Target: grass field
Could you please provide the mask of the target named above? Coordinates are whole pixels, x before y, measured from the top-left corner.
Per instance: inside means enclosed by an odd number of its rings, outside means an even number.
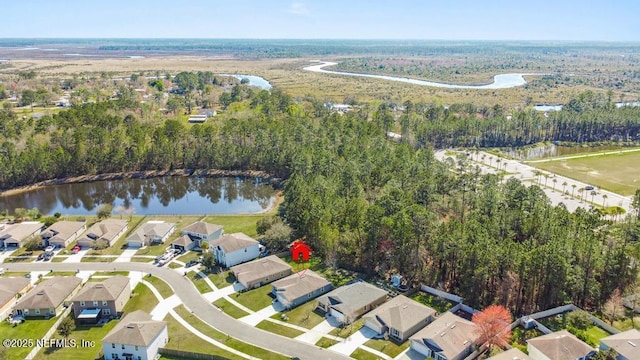
[[[360,348],[357,348],[350,356],[355,359],[360,360],[378,360],[381,358],[376,355]]]
[[[272,322],[268,320],[264,320],[256,325],[257,328],[277,334],[291,338],[294,338],[304,333],[299,330],[283,325]]]
[[[209,273],[205,272],[214,285],[219,289],[226,288],[224,287],[230,286],[234,283],[235,279],[234,274],[230,271],[219,271],[221,272]]]
[[[272,304],[272,299],[269,295],[272,289],[271,285],[264,285],[262,287],[245,292],[241,293],[236,293],[230,296],[231,298],[248,308],[254,311],[258,311]]]
[[[132,296],[124,307],[122,312],[127,313],[132,311],[141,310],[150,313],[159,302],[157,298],[147,286],[142,283],[138,283],[132,292]]]
[[[249,315],[250,314],[241,309],[236,306],[224,298],[220,298],[212,303],[215,305],[228,315],[236,319]]]
[[[311,329],[315,326],[322,322],[324,318],[313,311],[317,305],[317,301],[310,301],[289,311],[281,313],[274,314],[271,318],[289,323],[295,325]],[[283,315],[285,315],[287,319],[283,319]]]
[[[640,165],[640,152],[631,152],[633,153],[617,154],[562,160],[545,162],[532,163],[528,164],[538,168],[594,185],[601,188],[623,195],[627,196],[635,194],[636,189],[640,188]]]
[[[213,290],[207,283],[204,278],[202,278],[199,274],[194,271],[190,271],[188,274],[188,278],[190,279],[201,294],[202,294],[213,291]]]
[[[160,293],[162,297],[166,299],[167,298],[174,294],[174,293],[170,286],[164,281],[157,277],[153,276],[149,277],[144,277],[144,280],[148,282],[153,285],[156,290]]]
[[[325,337],[323,337],[314,345],[324,348],[328,348],[335,344],[339,343],[339,341]]]
[[[341,328],[336,328],[329,332],[329,335],[340,336],[338,337],[346,338],[350,336],[358,331],[362,328],[364,321],[361,317],[360,319],[359,319],[353,323],[345,326]]]
[[[409,347],[409,341],[405,341],[405,342],[399,345],[392,341],[380,339],[372,339],[367,341],[364,345],[384,353],[390,357],[394,358]]]
[[[54,317],[48,320],[42,319],[28,319],[25,322],[14,327],[6,322],[4,321],[0,322],[0,333],[3,339],[32,339],[35,343],[35,339],[43,338],[46,333],[54,324],[59,317]],[[31,346],[13,347],[5,347],[4,355],[3,359],[24,359],[29,353],[35,345]]]
[[[42,349],[38,354],[37,359],[63,359],[67,360],[80,359],[94,359],[102,349],[102,340],[110,330],[117,325],[118,321],[113,320],[103,326],[83,326],[77,325],[75,329],[68,338],[76,340],[77,347],[66,347],[54,349],[50,348]],[[90,344],[94,346],[79,346],[83,340],[85,344]],[[53,338],[61,338],[57,333]]]

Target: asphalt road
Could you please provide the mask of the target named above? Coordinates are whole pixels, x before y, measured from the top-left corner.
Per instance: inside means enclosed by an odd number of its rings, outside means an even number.
[[[275,352],[302,359],[352,359],[334,351],[320,348],[300,341],[261,330],[243,323],[232,318],[216,308],[205,300],[189,280],[174,270],[163,267],[158,267],[145,263],[14,263],[1,265],[8,271],[46,271],[50,270],[57,271],[110,271],[114,270],[133,271],[139,271],[145,273],[149,273],[162,279],[168,283],[185,306],[196,316],[213,327],[237,339]]]

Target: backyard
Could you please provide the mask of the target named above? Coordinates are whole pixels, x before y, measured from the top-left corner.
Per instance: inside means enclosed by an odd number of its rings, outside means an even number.
[[[23,323],[16,326],[13,326],[3,320],[0,324],[0,333],[3,339],[34,339],[32,340],[43,338],[46,333],[54,324],[59,317],[54,317],[48,320],[43,318],[33,319],[30,318]],[[5,347],[4,359],[24,359],[35,346],[35,344],[31,346],[27,346]]]
[[[416,301],[432,308],[437,311],[441,314],[446,312],[454,306],[454,303],[438,296],[433,295],[425,292],[420,291],[411,296],[411,298]]]
[[[68,339],[72,339],[76,341],[77,347],[48,348],[42,349],[38,354],[37,359],[91,359],[95,358],[102,349],[102,340],[106,335],[119,322],[115,320],[111,320],[105,326],[86,326],[76,325],[76,329],[72,332]],[[56,333],[53,338],[61,338]],[[81,344],[89,344],[89,346],[81,346]]]

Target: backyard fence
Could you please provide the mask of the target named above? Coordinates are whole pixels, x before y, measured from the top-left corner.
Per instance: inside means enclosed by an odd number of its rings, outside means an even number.
[[[456,311],[461,310],[471,314],[474,314],[478,312],[478,310],[474,309],[471,307],[462,303],[459,303],[457,304],[448,311],[453,313],[458,312]]]
[[[199,353],[180,350],[164,348],[159,348],[158,350],[159,354],[169,357],[175,357],[187,359],[208,360],[228,360],[228,358],[220,356],[209,354]]]
[[[461,303],[463,300],[463,298],[459,296],[442,291],[428,286],[423,284],[421,284],[421,290],[430,294],[441,297],[448,300],[452,301],[456,303]]]

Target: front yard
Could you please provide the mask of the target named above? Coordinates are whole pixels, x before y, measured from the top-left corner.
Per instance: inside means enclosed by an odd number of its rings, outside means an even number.
[[[228,315],[236,319],[241,318],[250,314],[241,309],[236,306],[224,298],[220,298],[212,303]]]
[[[201,277],[198,273],[194,271],[190,271],[188,274],[188,278],[190,279],[201,294],[202,294],[213,291],[213,290],[207,283],[204,278]]]
[[[124,307],[122,312],[126,313],[138,310],[142,310],[148,313],[152,311],[159,302],[155,295],[152,293],[151,289],[142,283],[138,283],[134,289],[132,293],[132,297],[128,301]]]
[[[317,305],[317,301],[310,301],[291,310],[280,313],[274,314],[271,318],[309,329],[311,329],[322,322],[325,319],[314,311]]]
[[[347,325],[343,327],[336,328],[329,332],[329,335],[338,336],[344,338],[346,338],[350,336],[358,331],[362,328],[364,321],[361,317],[360,319],[349,325]]]
[[[284,325],[278,324],[268,320],[264,320],[255,326],[260,329],[274,333],[291,338],[294,338],[304,333],[301,331]]]
[[[239,303],[248,308],[254,311],[258,311],[266,307],[271,305],[273,299],[270,295],[271,290],[272,286],[268,284],[256,289],[241,293],[236,293],[229,296]]]
[[[142,279],[150,283],[159,292],[162,297],[166,299],[174,294],[173,290],[171,288],[166,282],[159,278],[154,276],[146,276]]]
[[[37,359],[94,359],[102,349],[102,339],[119,322],[116,320],[112,320],[103,326],[84,326],[76,325],[76,330],[73,331],[68,339],[75,339],[77,347],[65,347],[56,349],[50,348],[42,349],[38,354]],[[52,337],[57,338],[62,338],[57,333]],[[89,344],[86,346],[81,346],[84,344]]]

